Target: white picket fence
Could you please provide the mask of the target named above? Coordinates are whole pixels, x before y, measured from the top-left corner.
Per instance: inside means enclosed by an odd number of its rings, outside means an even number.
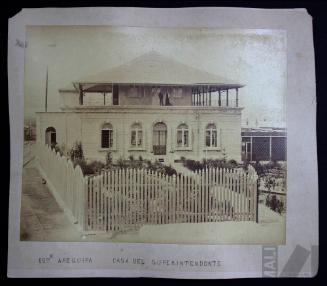
[[[117,231],[140,227],[147,224],[192,223],[225,221],[229,220],[240,221],[257,221],[257,176],[253,168],[246,172],[241,169],[226,169],[210,168],[198,171],[191,175],[167,176],[154,171],[142,169],[121,169],[103,172],[99,175],[88,178],[87,189],[87,230],[106,231]]]
[[[36,143],[36,151],[39,164],[40,165],[42,174],[53,193],[57,201],[72,217],[75,223],[78,223],[80,229],[85,229],[85,190],[87,178],[83,176],[82,169],[78,166],[74,167],[70,159],[57,153],[48,146],[41,143]]]
[[[57,154],[47,146],[39,144],[38,149],[38,156],[41,168],[50,184],[55,190],[57,199],[62,202],[63,207],[69,210],[76,221],[84,231],[103,231],[107,232],[122,231],[138,228],[146,224],[193,223],[227,221],[257,221],[257,175],[253,167],[249,166],[248,170],[237,169],[210,168],[187,174],[179,174],[171,177],[155,171],[144,169],[114,169],[110,171],[103,171],[100,175],[84,177],[79,166],[74,167],[70,160]]]

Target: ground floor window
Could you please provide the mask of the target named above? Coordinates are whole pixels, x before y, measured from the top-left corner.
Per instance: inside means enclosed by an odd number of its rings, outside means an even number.
[[[131,146],[134,147],[141,147],[143,143],[143,133],[141,124],[136,123],[132,125],[131,132]]]
[[[165,155],[167,146],[167,126],[164,122],[159,122],[153,125],[153,150],[155,155]],[[188,125],[184,123],[177,126],[176,133],[176,139],[177,148],[189,148],[191,144],[190,139],[191,134],[190,129]],[[135,123],[131,125],[130,134],[130,147],[141,148],[144,144],[144,132],[141,123]],[[101,148],[109,149],[114,147],[114,131],[113,126],[109,123],[104,123],[101,128]],[[211,123],[206,126],[205,131],[205,146],[209,148],[218,148],[218,131],[216,125],[213,123]],[[48,141],[55,140],[55,129],[54,131],[54,135],[52,135],[52,140],[47,134]]]
[[[217,132],[216,125],[214,124],[208,124],[206,128],[205,135],[205,139],[206,147],[217,147]]]
[[[113,129],[111,124],[109,123],[104,123],[101,130],[101,148],[112,148],[113,146]]]
[[[180,147],[189,147],[189,130],[187,125],[185,124],[180,124],[177,129],[177,146]]]

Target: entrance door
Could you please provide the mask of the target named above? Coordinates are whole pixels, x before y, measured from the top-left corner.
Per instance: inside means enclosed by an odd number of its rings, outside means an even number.
[[[45,136],[45,142],[46,144],[51,146],[52,145],[56,143],[56,132],[55,128],[51,127],[49,127],[46,129]]]
[[[154,124],[153,133],[153,147],[154,155],[166,155],[167,135],[167,127],[165,123],[161,122]]]

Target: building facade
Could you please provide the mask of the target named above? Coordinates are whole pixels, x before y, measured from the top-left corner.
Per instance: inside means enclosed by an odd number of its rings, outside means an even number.
[[[37,140],[49,144],[55,143],[69,149],[77,142],[81,142],[86,160],[105,160],[107,152],[111,152],[114,160],[130,157],[157,160],[170,164],[182,157],[189,159],[201,160],[205,158],[219,159],[224,158],[241,161],[241,115],[242,109],[238,103],[238,91],[243,85],[230,81],[172,60],[155,53],[151,53],[139,57],[125,64],[94,76],[90,76],[73,83],[70,87],[58,90],[62,100],[61,111],[55,112],[37,112]]]

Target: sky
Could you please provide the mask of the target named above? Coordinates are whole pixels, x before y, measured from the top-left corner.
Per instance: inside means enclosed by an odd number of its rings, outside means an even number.
[[[242,127],[252,127],[261,126],[286,127],[286,85],[287,79],[286,36],[285,32],[277,30],[252,30],[185,28],[174,29],[168,28],[112,27],[106,26],[28,26],[26,32],[25,65],[25,118],[33,118],[36,111],[44,111],[45,105],[46,72],[48,68],[48,111],[60,111],[60,97],[58,89],[70,86],[73,81],[86,77],[122,64],[150,51],[154,51],[188,65],[220,76],[245,85],[239,92],[239,106],[245,107],[242,113]]]

